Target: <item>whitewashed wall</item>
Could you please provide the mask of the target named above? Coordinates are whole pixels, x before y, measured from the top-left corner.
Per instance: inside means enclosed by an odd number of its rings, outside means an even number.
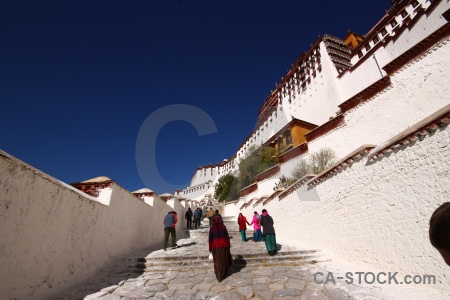
[[[413,124],[426,117],[450,103],[450,87],[448,83],[450,76],[450,59],[443,59],[450,57],[450,39],[446,38],[418,59],[410,63],[391,76],[392,85],[388,88],[375,96],[368,102],[346,113],[345,118],[345,125],[330,133],[308,143],[310,154],[328,146],[333,149],[340,159],[363,144],[377,144],[408,128]]]
[[[304,185],[281,201],[277,197],[265,205],[252,206],[240,211],[242,203],[227,205],[225,212],[235,215],[241,212],[246,216],[266,208],[274,218],[278,242],[288,244],[307,244],[330,253],[337,258],[361,265],[364,271],[398,272],[402,275],[435,275],[439,283],[430,287],[438,290],[448,297],[450,293],[448,281],[448,268],[438,253],[430,244],[428,238],[428,221],[433,211],[441,204],[450,200],[450,126],[406,148],[402,149],[375,163],[369,165],[365,159],[344,170],[313,188]],[[381,144],[450,103],[448,79],[450,75],[450,43],[447,37],[431,49],[399,70],[391,76],[391,86],[376,95],[370,100],[346,113],[344,125],[308,144],[309,151],[304,158],[323,148],[332,148],[340,159],[364,144]],[[283,175],[290,176],[300,157],[281,164],[279,176]],[[250,199],[258,194],[254,192],[245,198]]]
[[[442,26],[447,22],[441,15],[450,8],[450,3],[447,1],[442,1],[431,13],[428,9],[426,14],[421,16],[417,23],[410,29],[404,30],[399,36],[398,32],[396,38],[386,43],[379,41],[384,45],[375,51],[369,50],[368,54],[370,57],[351,72],[347,72],[340,79],[338,84],[343,102],[366,88],[381,78],[381,74],[373,56],[374,53],[380,68],[386,65],[418,43]],[[411,3],[407,9],[410,14],[406,19],[413,18],[419,18],[412,11]],[[398,28],[405,25],[401,16],[396,18],[398,24]],[[429,1],[420,0],[421,6],[425,7],[429,7]],[[359,59],[356,54],[352,60],[352,64],[356,64]],[[393,31],[389,23],[386,28],[389,34]],[[423,69],[420,73],[428,74],[430,71]],[[361,50],[365,53],[365,49]],[[440,59],[444,61],[443,57]]]
[[[213,181],[217,176],[217,172],[216,168],[210,167],[212,168],[205,168],[197,169],[193,176],[191,180],[190,186],[193,186],[204,183],[210,180]],[[188,186],[185,190],[190,188]]]
[[[283,100],[283,108],[291,121],[292,117],[318,125],[320,125],[328,121],[330,117],[335,117],[338,109],[337,106],[340,102],[340,96],[336,82],[336,78],[338,74],[336,69],[327,52],[324,42],[320,42],[320,54],[322,67],[322,71],[316,71],[316,77],[311,76],[311,82],[307,86],[306,90],[299,93],[295,93],[296,96],[290,104],[286,96]]]
[[[396,34],[395,40],[387,42],[379,41],[384,45],[375,51],[369,51],[369,57],[355,69],[337,78],[338,74],[326,51],[324,44],[320,43],[322,69],[307,87],[307,91],[295,92],[291,103],[284,97],[274,113],[260,126],[246,143],[236,153],[237,161],[233,168],[237,170],[237,162],[248,154],[248,149],[253,145],[259,146],[265,142],[290,121],[293,117],[319,125],[325,123],[330,117],[334,117],[339,110],[338,105],[366,88],[387,74],[380,69],[398,57],[446,23],[442,15],[450,6],[449,1],[441,1],[432,11],[429,7],[431,2],[424,0],[419,0],[419,7],[415,9],[409,3],[406,9],[409,15],[405,18],[397,16],[398,25],[394,30],[389,23],[386,27],[388,34]],[[346,123],[352,123],[356,128],[350,129],[338,137],[339,128],[330,138],[322,137],[310,143],[310,154],[331,145],[339,157],[343,157],[354,149],[365,143],[376,143],[408,127],[412,123],[448,104],[448,82],[450,66],[450,51],[447,39],[422,56],[419,62],[413,62],[392,76],[392,86],[387,93],[378,94],[373,101],[373,106],[366,106],[366,111],[359,111],[354,115],[350,113],[346,115]],[[418,20],[412,27],[398,34],[398,29],[406,25],[402,22],[409,19]],[[416,12],[423,7],[427,10],[425,15],[418,17]],[[367,120],[377,120],[380,128],[375,128]],[[361,122],[351,122],[351,117],[362,118]],[[352,59],[353,65],[359,61],[356,54]],[[217,171],[210,179],[215,181],[218,177]],[[398,98],[409,100],[403,103],[394,100]],[[432,105],[424,105],[431,99]],[[202,181],[193,181],[193,185]],[[400,103],[400,107],[394,106]]]
[[[287,244],[308,244],[331,253],[336,258],[361,265],[363,269],[357,271],[374,271],[397,272],[401,275],[436,275],[439,284],[428,287],[438,289],[446,295],[450,295],[450,286],[448,282],[448,267],[439,254],[431,245],[428,238],[428,222],[433,211],[441,204],[450,200],[450,125],[421,141],[393,153],[374,164],[367,164],[367,160],[363,159],[313,188],[301,187],[281,201],[276,198],[265,206],[274,219],[278,243]],[[244,215],[251,215],[254,210],[262,211],[263,206],[259,204],[256,208],[250,207],[242,211]],[[227,212],[232,212],[234,205],[228,205]]]
[[[0,226],[1,230],[0,249],[0,294],[2,299],[40,299],[57,292],[68,286],[75,284],[98,271],[111,257],[146,247],[162,247],[163,233],[163,219],[168,211],[175,210],[183,221],[185,208],[179,203],[175,203],[171,206],[158,199],[153,199],[153,206],[148,205],[115,183],[108,189],[109,199],[102,199],[107,205],[101,204],[91,197],[0,151]],[[179,235],[185,225],[182,221],[177,227]]]

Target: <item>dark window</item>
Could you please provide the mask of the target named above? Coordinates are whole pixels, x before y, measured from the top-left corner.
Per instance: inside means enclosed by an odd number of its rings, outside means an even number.
[[[384,28],[381,32],[381,33],[384,37],[387,33],[387,30],[385,29]]]
[[[407,10],[402,10],[401,15],[404,19],[408,14],[406,11]]]
[[[390,23],[391,26],[394,27],[398,24],[396,20],[394,18]]]
[[[358,53],[358,57],[361,58],[363,55],[362,51],[359,51]]]
[[[367,51],[371,49],[370,45],[368,43],[367,45],[366,43],[365,48]]]
[[[290,130],[285,132],[286,144],[288,145],[292,143],[292,138]]]
[[[283,147],[283,142],[282,137],[278,137],[277,141],[278,145],[278,150]]]
[[[378,36],[375,36],[373,39],[373,43],[375,44],[379,42],[379,40]]]
[[[417,7],[419,4],[420,3],[416,0],[412,1],[412,3],[413,7]]]

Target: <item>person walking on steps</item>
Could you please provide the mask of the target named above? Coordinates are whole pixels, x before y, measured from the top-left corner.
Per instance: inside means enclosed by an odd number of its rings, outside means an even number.
[[[246,225],[249,224],[245,216],[242,215],[242,213],[239,213],[238,219],[237,221],[239,225],[239,230],[241,234],[242,241],[245,242],[247,241],[246,236]]]
[[[163,250],[166,251],[168,242],[169,234],[171,234],[172,241],[172,245],[176,247],[176,243],[175,226],[176,220],[175,216],[171,210],[165,217],[163,222],[164,226],[164,235]]]
[[[189,207],[185,214],[185,217],[187,221],[187,228],[192,228],[192,221],[193,213],[190,207]]]
[[[197,229],[200,225],[200,219],[201,213],[199,208],[197,208],[194,213],[194,218],[195,228]]]
[[[178,219],[177,212],[173,211],[172,211],[172,213],[174,217],[174,221],[173,225],[174,231],[174,238],[175,242],[172,242],[173,247],[174,246],[177,246],[176,241],[176,225],[178,221]]]
[[[211,228],[212,224],[212,217],[214,216],[214,212],[212,208],[209,208],[211,209],[207,212],[207,216],[209,220],[209,225]]]
[[[274,225],[273,227],[274,222],[271,216],[268,214],[266,209],[262,209],[262,214],[260,220],[260,224],[263,228],[263,235],[265,242],[266,248],[269,254],[269,255],[274,256],[273,255],[277,254],[277,250]]]
[[[264,240],[262,235],[260,223],[260,216],[255,210],[253,218],[250,224],[248,225],[252,225],[253,223],[254,230],[253,237],[253,241],[256,242],[262,241]]]
[[[226,227],[223,223],[222,217],[218,214],[214,215],[212,220],[213,224],[210,228],[209,235],[209,252],[213,254],[214,270],[215,274],[218,281],[221,282],[227,275],[229,269],[232,264],[232,259],[230,251],[231,246],[230,241],[229,235]]]
[[[199,228],[201,224],[202,226],[202,220],[204,217],[203,212],[201,208],[198,208],[199,212],[200,212],[200,216],[198,220],[199,226]]]

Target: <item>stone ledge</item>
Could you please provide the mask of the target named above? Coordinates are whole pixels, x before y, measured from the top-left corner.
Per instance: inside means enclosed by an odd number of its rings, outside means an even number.
[[[106,177],[102,176],[91,180],[87,180],[82,182],[79,182],[71,183],[72,186],[85,193],[93,197],[98,198],[101,189],[108,188],[110,188],[112,184],[114,181]]]
[[[234,204],[235,205],[240,201],[238,200],[231,200],[233,201],[229,201],[225,203],[225,205],[229,205]]]
[[[278,159],[280,163],[283,163],[288,161],[294,158],[306,153],[308,150],[308,144],[305,142],[289,150],[278,156]]]
[[[389,76],[386,76],[377,81],[362,91],[339,105],[337,106],[341,109],[341,113],[344,113],[357,106],[367,101],[390,85],[391,85],[391,81]]]
[[[279,195],[279,201],[280,201],[284,198],[290,194],[295,190],[309,181],[310,179],[315,177],[317,175],[315,174],[307,174],[295,182],[290,186],[285,191],[280,194]]]
[[[253,207],[255,207],[260,203],[266,200],[271,197],[271,195],[269,196],[264,196],[262,197],[253,204]]]
[[[259,198],[253,198],[248,202],[243,204],[240,208],[241,211],[242,209],[246,208],[251,205],[251,202],[252,204],[254,200],[260,201],[257,199]]]
[[[239,196],[242,197],[251,193],[252,192],[256,191],[258,187],[257,183],[256,182],[251,184],[246,187],[245,187],[239,191]]]
[[[280,164],[278,164],[258,174],[255,178],[256,182],[258,182],[271,177],[272,176],[276,174],[280,171]]]
[[[438,5],[441,0],[432,1],[429,7],[423,7],[422,5],[418,5],[412,9],[414,13],[409,15],[405,18],[401,17],[402,21],[391,30],[387,27],[391,21],[395,19],[399,16],[401,16],[401,11],[412,3],[404,3],[407,5],[401,6],[394,6],[392,10],[387,13],[374,28],[377,30],[372,30],[366,35],[364,40],[351,52],[354,57],[360,51],[362,55],[354,65],[350,68],[345,70],[340,76],[348,70],[351,71],[355,69],[374,54],[379,48],[384,47],[390,42],[394,42],[401,36],[404,31],[409,30],[420,20],[422,16],[427,14],[427,11],[432,10]],[[379,41],[368,50],[363,53],[361,52],[363,48],[372,41],[375,36],[378,36]],[[386,30],[386,34],[379,34],[384,30]],[[390,74],[394,73],[384,69]],[[403,64],[408,62],[404,62]]]
[[[103,205],[97,198],[89,195],[64,182],[61,181],[41,171],[32,166],[13,156],[7,153],[0,149],[0,157],[7,159],[16,164],[21,166],[24,169],[32,171],[34,175],[36,175],[42,178],[47,181],[52,183],[62,188],[67,189],[75,193],[79,196]]]
[[[342,113],[325,123],[313,130],[304,135],[307,141],[308,142],[312,141],[338,127],[344,123],[344,116]]]
[[[405,146],[412,144],[419,140],[423,140],[426,136],[431,134],[441,127],[447,126],[450,122],[450,104],[449,104],[431,115],[390,139],[384,143],[376,147],[369,153],[368,158],[371,162],[383,158],[386,154],[394,152]]]
[[[264,199],[263,205],[266,205],[268,203],[281,193],[286,189],[280,189],[282,190],[278,190],[273,193],[265,200]]]
[[[398,57],[383,67],[383,69],[390,75],[396,72],[404,66],[415,59],[422,55],[427,51],[435,46],[440,40],[445,38],[449,36],[450,32],[450,23],[446,24],[424,39],[415,46],[408,50]]]
[[[364,145],[360,147],[330,167],[319,174],[308,182],[308,186],[313,187],[324,181],[331,176],[335,174],[341,170],[351,165],[355,162],[358,161],[368,154],[370,150],[376,147],[375,145],[369,145]]]

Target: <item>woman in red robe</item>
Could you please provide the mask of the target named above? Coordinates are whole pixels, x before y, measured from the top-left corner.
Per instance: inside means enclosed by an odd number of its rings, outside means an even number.
[[[245,242],[247,241],[246,235],[246,231],[247,227],[246,226],[247,224],[250,225],[247,220],[245,216],[244,217],[242,213],[239,213],[238,220],[237,219],[239,226],[239,230],[241,234],[242,241]]]
[[[232,264],[232,259],[230,251],[230,240],[226,226],[223,223],[222,217],[219,215],[214,215],[212,219],[212,226],[209,232],[209,250],[213,256],[215,276],[220,283],[226,276],[229,269]]]

